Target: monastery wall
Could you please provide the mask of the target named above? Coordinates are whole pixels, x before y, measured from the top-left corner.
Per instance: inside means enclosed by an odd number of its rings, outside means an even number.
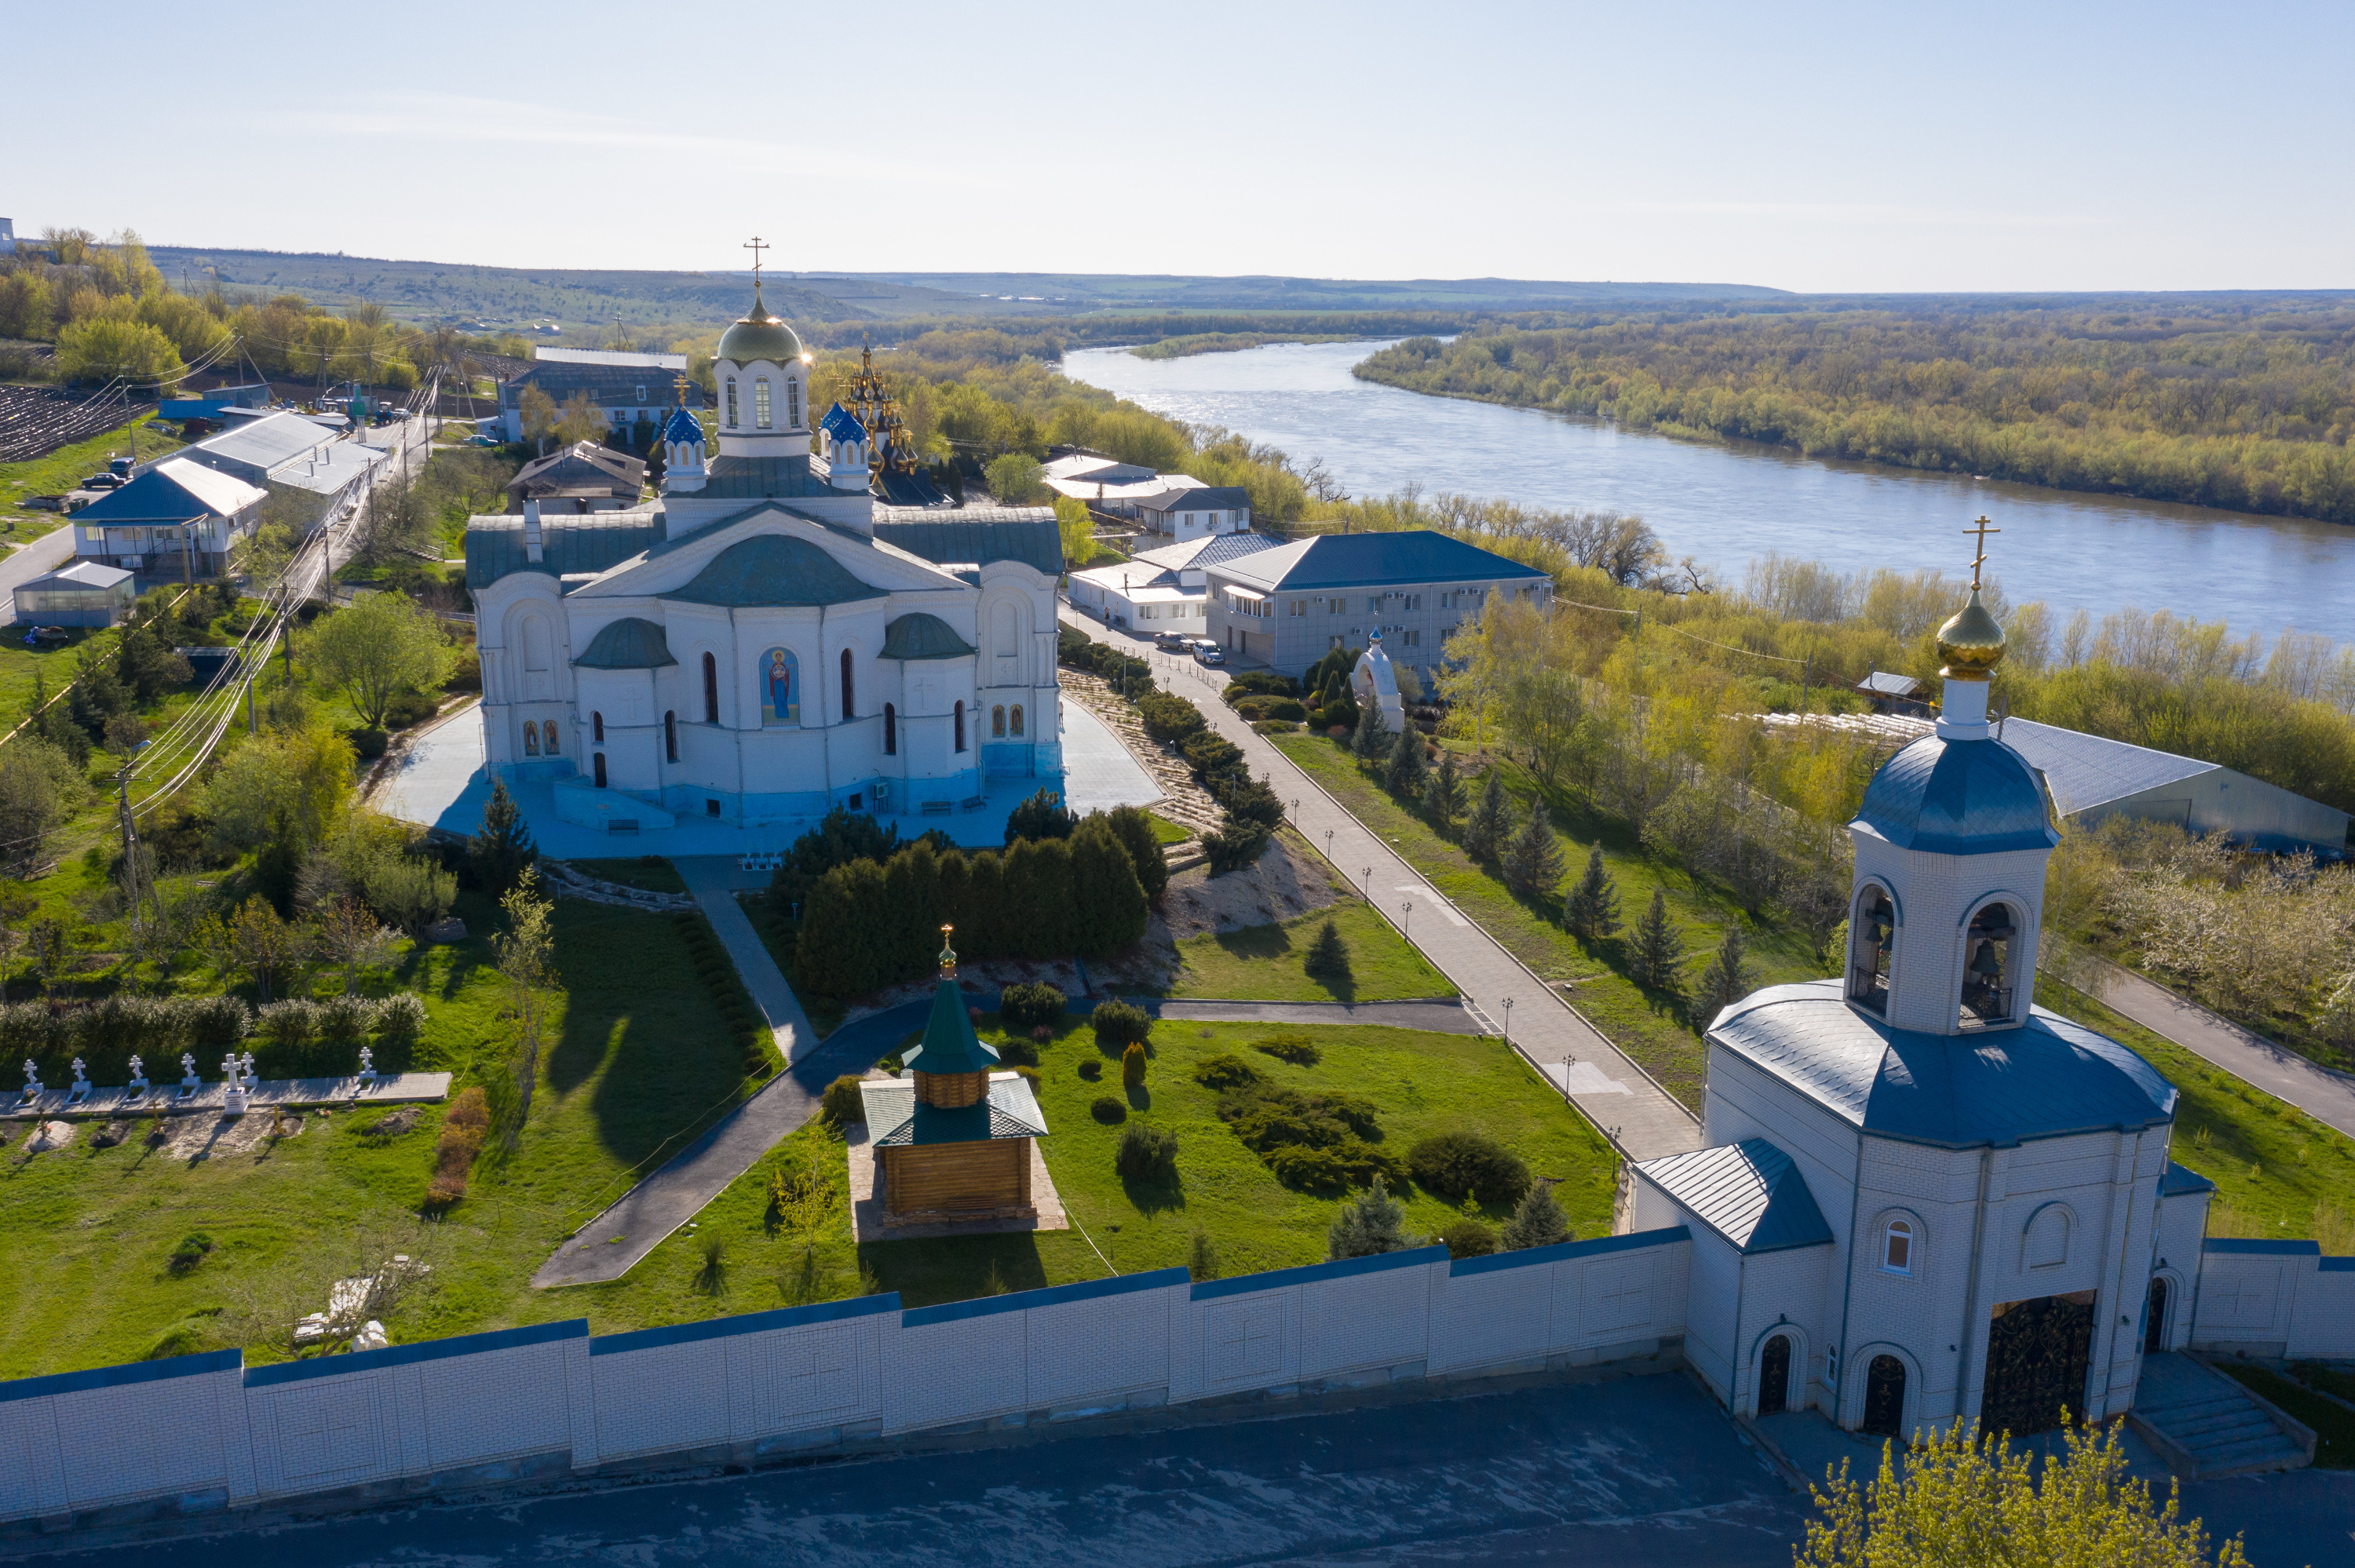
[[[580,1319],[249,1369],[238,1350],[0,1383],[0,1519],[58,1527],[315,1498],[358,1501],[544,1477],[723,1462],[745,1464],[773,1454],[846,1448],[909,1434],[1022,1426],[1189,1402],[1288,1396],[1363,1385],[1537,1371],[1653,1354],[1683,1338],[1691,1241],[1681,1227],[1453,1262],[1440,1247],[1193,1284],[1182,1268],[909,1310],[891,1294],[596,1338]]]

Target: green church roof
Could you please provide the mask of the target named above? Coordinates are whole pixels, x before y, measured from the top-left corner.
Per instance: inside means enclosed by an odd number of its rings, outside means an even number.
[[[726,607],[802,607],[831,605],[885,598],[887,593],[858,579],[826,551],[807,541],[777,535],[762,535],[740,541],[722,551],[687,585],[662,596],[669,599]]]
[[[665,628],[641,618],[624,618],[610,623],[599,630],[583,654],[573,662],[576,667],[601,669],[654,669],[676,665],[677,662],[667,648]]]
[[[888,622],[886,641],[880,657],[887,659],[908,661],[938,660],[970,656],[975,652],[955,630],[934,615],[914,611]]]
[[[965,1002],[954,980],[944,975],[938,983],[932,1007],[921,1044],[903,1056],[904,1066],[913,1071],[942,1075],[991,1071],[1001,1065],[997,1052],[979,1042],[972,1025]]]

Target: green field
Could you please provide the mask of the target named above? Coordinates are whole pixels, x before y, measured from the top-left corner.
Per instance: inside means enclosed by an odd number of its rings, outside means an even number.
[[[1327,737],[1298,735],[1273,741],[1351,812],[1380,834],[1444,895],[1546,980],[1575,980],[1568,995],[1575,1008],[1681,1102],[1696,1109],[1700,1106],[1704,1050],[1682,997],[1651,991],[1627,976],[1623,944],[1657,886],[1664,891],[1668,913],[1684,935],[1687,955],[1683,971],[1688,989],[1699,976],[1729,922],[1743,925],[1752,981],[1760,986],[1821,977],[1821,966],[1807,934],[1766,917],[1749,917],[1723,890],[1643,853],[1622,821],[1555,806],[1552,816],[1566,870],[1562,888],[1545,902],[1524,899],[1361,773],[1348,752]],[[1561,902],[1598,836],[1617,890],[1624,928],[1617,938],[1585,944],[1560,926]],[[1516,814],[1525,814],[1535,786],[1511,764],[1501,764]]]
[[[81,478],[102,471],[111,458],[132,455],[133,438],[124,428],[120,428],[59,449],[41,458],[23,461],[0,463],[0,512],[13,511],[26,495],[61,493],[74,487]],[[143,462],[178,449],[182,443],[152,426],[153,414],[144,414],[132,423],[137,426],[137,456]],[[16,519],[16,525],[27,538],[59,525],[64,520],[55,513],[37,513]]]
[[[1368,1001],[1455,997],[1458,991],[1379,914],[1360,900],[1346,899],[1337,905],[1282,922],[1198,936],[1177,944],[1182,966],[1169,996],[1289,1001]],[[1348,977],[1323,980],[1306,974],[1304,962],[1327,919],[1332,920],[1349,955]]]
[[[1156,842],[1165,845],[1186,842],[1195,837],[1194,830],[1180,825],[1156,813],[1147,812],[1147,821]]]
[[[512,1158],[478,1165],[470,1195],[436,1225],[415,1223],[442,1112],[430,1107],[412,1130],[378,1144],[361,1134],[377,1110],[305,1118],[303,1134],[255,1150],[190,1161],[146,1150],[141,1138],[94,1152],[87,1134],[68,1150],[27,1158],[20,1123],[0,1156],[0,1250],[14,1265],[0,1277],[0,1376],[16,1377],[136,1360],[150,1353],[237,1342],[250,1306],[321,1294],[326,1279],[352,1271],[369,1239],[433,1260],[436,1287],[388,1323],[399,1341],[593,1313],[602,1330],[674,1321],[680,1307],[644,1266],[630,1280],[591,1295],[533,1292],[527,1280],[563,1237],[741,1098],[740,1054],[671,917],[559,900],[556,947],[562,991],[554,1000],[529,1120]],[[494,912],[476,894],[459,906],[474,936],[464,943],[412,950],[371,990],[415,989],[427,998],[431,1016],[418,1066],[457,1071],[460,1085],[501,1068],[510,1037],[504,981],[489,966]],[[186,1234],[212,1235],[217,1251],[185,1277],[169,1271],[165,1257]]]

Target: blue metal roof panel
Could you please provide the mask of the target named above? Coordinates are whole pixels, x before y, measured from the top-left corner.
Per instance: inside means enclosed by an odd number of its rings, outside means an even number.
[[[977,509],[955,509],[907,521],[889,515],[889,509],[879,506],[872,525],[875,538],[936,565],[969,563],[982,567],[1001,560],[1015,560],[1052,577],[1062,573],[1063,562],[1060,528],[1050,509],[1007,508],[978,509],[994,514],[984,518],[961,517],[958,514]]]
[[[1993,740],[1951,740],[1934,735],[1913,741],[1891,757],[1874,776],[1852,827],[1863,827],[1901,848],[1959,855],[2051,847],[2059,842],[2047,823],[2044,796],[2029,764],[2006,744]]]
[[[705,440],[702,427],[693,412],[683,406],[674,408],[665,424],[662,438],[665,441],[691,443]]]
[[[1340,535],[1320,535],[1226,563],[1219,567],[1220,575],[1264,590],[1327,588],[1388,585],[1545,579],[1548,573],[1431,529]]]
[[[2028,720],[2009,719],[2003,726],[2004,740],[2045,778],[2057,810],[2064,815],[2219,770],[2219,765]]]
[[[1762,1253],[1831,1243],[1834,1237],[1803,1176],[1786,1153],[1764,1139],[1753,1139],[1639,1163],[1636,1169],[1743,1253]]]
[[[1893,1028],[1849,1006],[1836,980],[1761,989],[1723,1012],[1708,1033],[1710,1040],[1805,1093],[1855,1127],[1876,1135],[1945,1147],[2010,1146],[2025,1140],[2100,1130],[2134,1130],[2171,1121],[2178,1091],[2134,1053],[2096,1032],[2039,1008],[2020,1027],[1947,1037]]]
[[[924,612],[911,612],[887,622],[885,643],[879,656],[884,659],[923,661],[971,656],[975,651],[952,628],[937,617]]]
[[[2217,1191],[2215,1183],[2199,1173],[2171,1160],[2159,1181],[2161,1196],[2181,1195]]]

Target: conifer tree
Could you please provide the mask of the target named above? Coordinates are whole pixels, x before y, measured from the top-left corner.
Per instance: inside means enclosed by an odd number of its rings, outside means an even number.
[[[1668,918],[1662,892],[1656,887],[1650,905],[1636,929],[1631,958],[1636,978],[1643,984],[1656,991],[1676,991],[1676,970],[1684,952],[1683,937]]]
[[[1425,784],[1422,803],[1426,818],[1444,834],[1451,831],[1463,808],[1463,789],[1455,768],[1453,752],[1443,751],[1439,768],[1431,773]]]
[[[1404,1250],[1412,1243],[1403,1230],[1403,1208],[1388,1195],[1383,1179],[1379,1174],[1367,1192],[1337,1213],[1328,1231],[1328,1256],[1335,1261]]]
[[[1361,707],[1352,746],[1355,755],[1363,761],[1378,761],[1386,755],[1389,747],[1387,726],[1379,703],[1368,703]]]
[[[1505,882],[1517,893],[1525,896],[1550,897],[1564,874],[1561,854],[1542,800],[1533,802],[1529,815],[1505,852],[1502,865]]]
[[[1615,933],[1621,927],[1615,883],[1605,869],[1600,842],[1593,845],[1584,873],[1565,901],[1564,924],[1574,935],[1591,942]]]
[[[492,797],[485,807],[482,830],[469,842],[469,856],[481,885],[494,896],[503,896],[517,882],[537,854],[531,835],[503,779],[495,779]]]
[[[1507,807],[1499,772],[1492,766],[1480,798],[1464,829],[1460,842],[1466,854],[1477,862],[1495,858],[1509,829]]]
[[[1390,753],[1386,773],[1386,784],[1393,794],[1404,800],[1413,800],[1421,794],[1427,772],[1423,736],[1411,726],[1399,735]]]
[[[1548,1183],[1541,1181],[1533,1186],[1501,1229],[1499,1239],[1505,1250],[1518,1250],[1561,1244],[1572,1239],[1571,1229]]]
[[[1320,931],[1304,962],[1304,971],[1311,977],[1328,983],[1350,980],[1352,972],[1348,950],[1334,921],[1329,918],[1323,922]]]
[[[1705,1030],[1721,1009],[1746,995],[1752,987],[1744,960],[1744,947],[1739,923],[1728,924],[1720,945],[1698,982],[1694,1018],[1696,1023]]]

